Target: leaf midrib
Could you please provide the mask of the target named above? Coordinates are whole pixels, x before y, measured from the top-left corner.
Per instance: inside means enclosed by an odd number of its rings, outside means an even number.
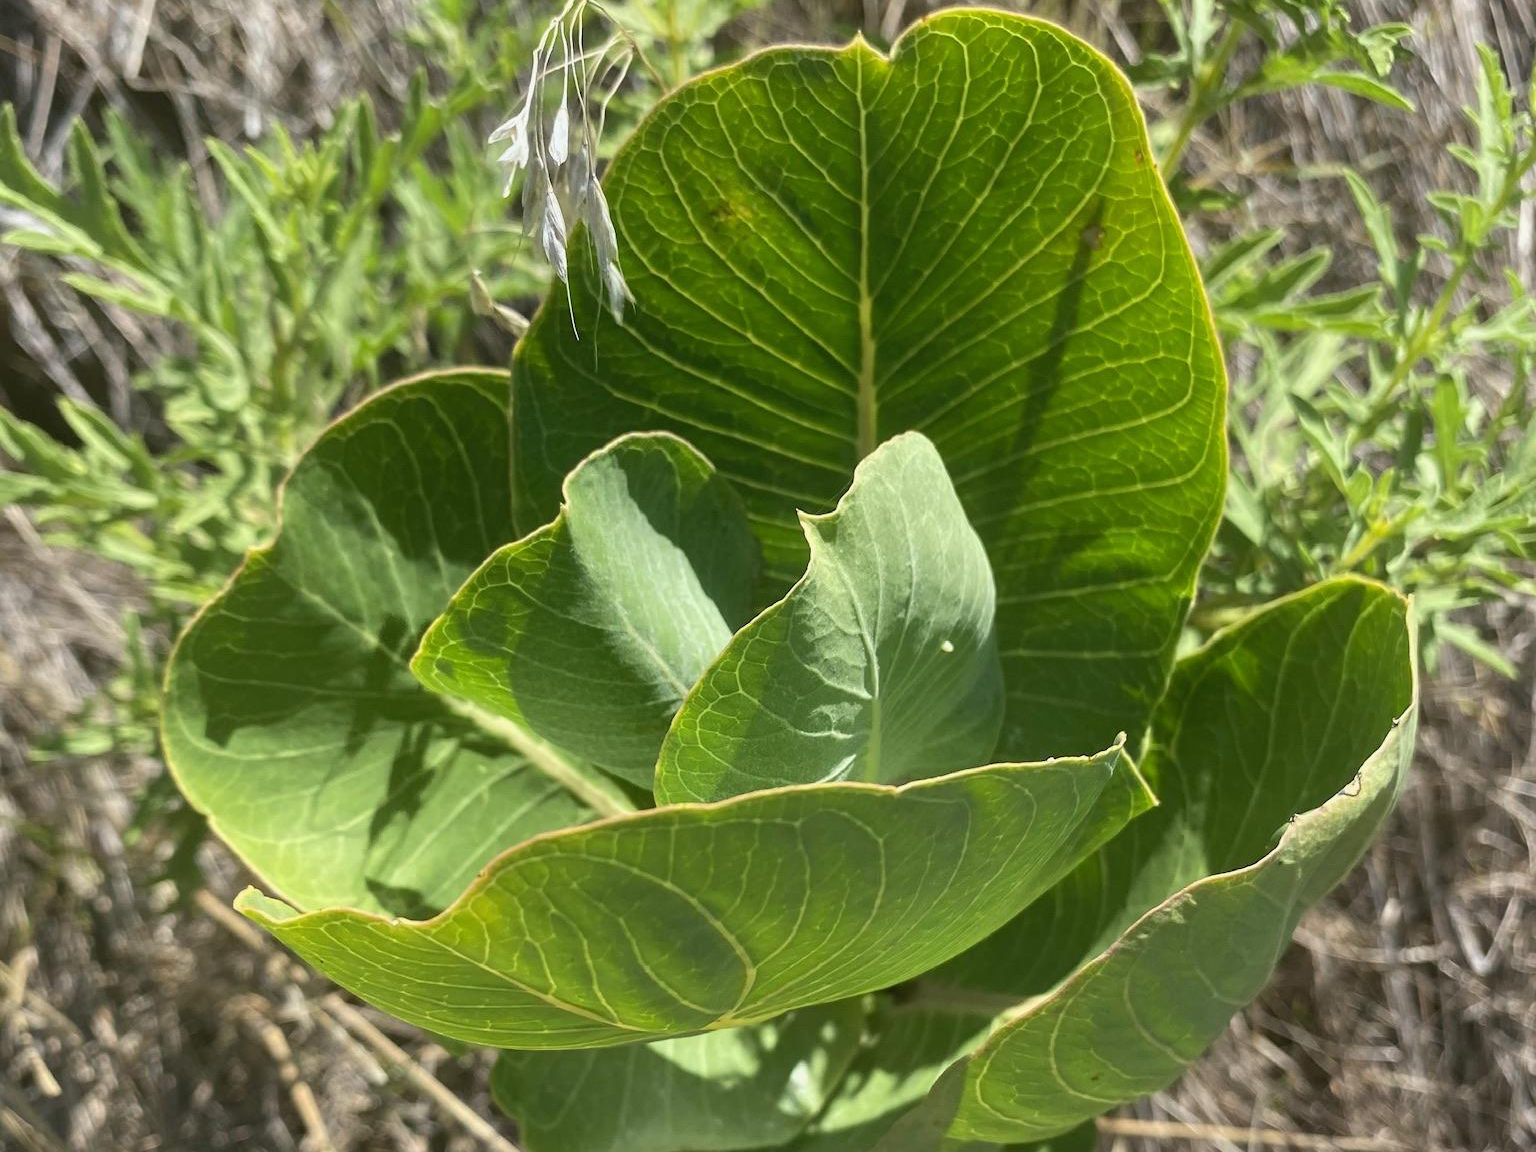
[[[860,208],[858,328],[860,340],[859,375],[857,390],[857,455],[861,459],[869,455],[878,444],[878,405],[875,387],[875,367],[877,344],[873,334],[873,314],[869,275],[870,212],[867,107],[864,97],[863,84],[866,53],[859,53],[855,56],[857,83],[855,95],[859,108]]]

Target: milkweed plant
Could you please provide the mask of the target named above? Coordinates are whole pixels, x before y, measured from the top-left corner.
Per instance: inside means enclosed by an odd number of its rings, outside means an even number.
[[[1258,992],[1300,918],[1359,858],[1394,801],[1414,738],[1416,634],[1404,596],[1358,575],[1329,579],[1255,608],[1190,651],[1180,636],[1225,501],[1227,380],[1206,294],[1127,82],[1106,58],[1056,26],[1007,13],[956,9],[917,22],[885,55],[866,45],[773,48],[683,84],[657,104],[598,177],[599,104],[632,55],[619,37],[589,49],[570,5],[538,44],[528,99],[493,136],[558,283],[503,370],[460,368],[414,377],[369,398],[316,439],[283,488],[280,527],[190,623],[170,659],[161,735],[176,782],[259,879],[237,908],[346,990],[433,1033],[500,1050],[492,1088],[531,1152],[673,1152],[757,1148],[901,1152],[975,1145],[1092,1146],[1095,1116],[1171,1083]]]

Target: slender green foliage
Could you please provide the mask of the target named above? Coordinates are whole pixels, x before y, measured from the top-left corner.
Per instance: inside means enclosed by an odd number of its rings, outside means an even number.
[[[1536,593],[1536,448],[1530,379],[1536,356],[1536,312],[1528,276],[1499,260],[1522,205],[1536,195],[1536,122],[1531,114],[1536,78],[1526,93],[1512,89],[1491,49],[1482,49],[1468,121],[1471,144],[1450,147],[1464,174],[1462,184],[1429,194],[1440,229],[1408,239],[1366,175],[1351,171],[1308,178],[1334,180],[1356,209],[1379,271],[1375,283],[1318,291],[1335,257],[1324,247],[1280,257],[1281,229],[1242,231],[1207,254],[1202,264],[1234,370],[1230,431],[1235,451],[1224,524],[1203,576],[1204,599],[1194,623],[1206,630],[1275,595],[1345,572],[1375,576],[1416,594],[1425,658],[1432,668],[1444,641],[1510,675],[1513,667],[1455,613],[1508,595]],[[1196,3],[1183,23],[1191,48],[1172,62],[1183,68],[1188,94],[1164,166],[1175,169],[1190,131],[1230,101],[1265,87],[1252,77],[1228,77],[1229,59],[1202,55],[1201,44],[1239,42],[1255,28],[1253,6],[1212,7]],[[1348,34],[1342,5],[1274,5],[1268,28],[1282,8],[1300,23],[1312,9],[1309,60],[1329,68],[1314,46],[1325,45],[1383,76],[1405,30],[1391,25]],[[1189,202],[1229,208],[1233,197],[1191,196]],[[1266,57],[1257,74],[1291,75]],[[1392,98],[1356,85],[1350,89],[1394,105]]]

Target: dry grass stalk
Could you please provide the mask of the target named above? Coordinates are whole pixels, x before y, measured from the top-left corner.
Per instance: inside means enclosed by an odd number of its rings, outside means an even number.
[[[281,1029],[273,1020],[274,1007],[262,997],[248,994],[234,998],[226,1007],[252,1032],[275,1065],[278,1078],[286,1089],[307,1133],[307,1152],[336,1152],[332,1141],[313,1091],[295,1064],[292,1051]]]
[[[285,954],[275,951],[270,941],[227,904],[203,889],[194,898],[198,908],[250,950],[269,956],[278,970],[312,996],[308,1006],[337,1024],[344,1033],[370,1050],[369,1061],[376,1057],[397,1071],[490,1152],[522,1152],[445,1086],[419,1062],[376,1027],[364,1014],[336,992],[323,992],[324,981],[290,961]]]

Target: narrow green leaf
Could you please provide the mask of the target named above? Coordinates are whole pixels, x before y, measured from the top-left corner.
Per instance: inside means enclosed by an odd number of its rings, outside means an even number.
[[[1281,261],[1267,268],[1242,290],[1231,294],[1223,301],[1225,308],[1246,309],[1278,303],[1306,290],[1322,276],[1332,260],[1332,253],[1326,248],[1314,248],[1296,257]]]
[[[1234,476],[1229,479],[1225,512],[1225,519],[1251,543],[1257,545],[1263,545],[1269,518],[1260,494],[1242,477]]]
[[[1436,623],[1435,635],[1438,640],[1450,643],[1474,659],[1486,665],[1496,672],[1512,680],[1518,677],[1519,671],[1513,662],[1498,648],[1484,639],[1473,629],[1463,624],[1443,620]]]
[[[237,152],[224,142],[212,138],[206,142],[210,157],[214,160],[228,185],[241,202],[252,223],[257,245],[272,281],[281,288],[286,300],[297,298],[298,290],[295,283],[296,269],[290,267],[289,254],[292,240],[272,212],[271,195],[253,180],[262,158],[258,152],[248,149],[244,154]]]
[[[1333,72],[1323,71],[1311,77],[1311,81],[1344,90],[1405,112],[1414,112],[1416,108],[1413,102],[1390,84],[1359,72]]]
[[[1354,171],[1346,169],[1343,174],[1377,254],[1380,279],[1393,289],[1395,295],[1400,295],[1400,272],[1402,263],[1390,209],[1381,203],[1368,183]]]
[[[1243,234],[1221,245],[1201,263],[1207,289],[1214,294],[1226,278],[1248,270],[1285,238],[1284,228],[1258,230]]]
[[[911,432],[886,443],[860,464],[845,499],[827,516],[801,518],[810,546],[810,567],[789,594],[740,633],[690,693],[667,736],[657,768],[655,790],[660,803],[712,800],[779,785],[845,780],[894,783],[985,763],[993,749],[1002,717],[1002,684],[994,628],[995,593],[985,551],[965,517],[938,454],[926,437]]]
[[[0,408],[0,449],[37,476],[56,483],[68,484],[85,476],[88,471],[79,453],[60,443],[34,424],[21,418],[5,408]]]
[[[149,262],[145,253],[125,227],[117,202],[108,190],[106,174],[88,126],[83,118],[76,120],[71,130],[69,148],[71,173],[77,182],[80,218],[85,230],[100,242],[108,255],[135,268],[148,268]]]
[[[73,432],[79,437],[88,453],[96,470],[127,471],[146,462],[148,454],[108,417],[93,405],[65,397],[58,402],[58,410]]]
[[[638,434],[622,438],[580,464],[565,482],[565,503],[555,523],[494,554],[469,580],[425,637],[411,667],[424,686],[464,700],[530,729],[555,744],[648,788],[662,739],[682,699],[749,614],[755,585],[758,548],[738,499],[697,452],[669,434]]]
[[[55,486],[48,480],[38,476],[4,469],[0,469],[0,504],[30,504],[56,500],[58,496]]]
[[[80,184],[77,195],[67,195],[41,176],[28,158],[17,127],[14,104],[0,104],[0,203],[7,203],[36,215],[65,237],[64,243],[90,258],[106,257],[126,268],[139,269],[145,264],[143,252],[125,229],[116,203],[107,191],[100,161],[83,120],[76,123],[70,137],[70,172]]]
[[[1301,433],[1314,450],[1325,473],[1342,495],[1349,496],[1346,470],[1350,465],[1347,446],[1329,425],[1322,413],[1312,401],[1293,392],[1289,397]]]
[[[1450,375],[1441,375],[1436,381],[1428,399],[1428,409],[1434,433],[1432,453],[1439,479],[1440,491],[1450,494],[1457,490],[1463,451],[1461,440],[1467,421],[1465,406],[1466,401],[1464,381]]]
[[[174,314],[175,300],[166,289],[152,281],[142,281],[143,285],[114,281],[80,272],[68,272],[61,277],[62,281],[81,293],[152,316],[169,317]]]
[[[52,216],[63,216],[66,210],[66,203],[55,188],[41,176],[28,157],[18,128],[16,106],[11,102],[0,104],[0,185],[8,194],[6,198],[11,203],[24,207],[31,206],[41,214]]]
[[[14,229],[0,235],[0,244],[51,256],[74,256],[89,259],[101,259],[103,254],[99,246],[83,233],[75,229],[56,224],[56,230]]]
[[[342,908],[301,914],[248,888],[236,907],[339,984],[403,1019],[465,1041],[517,1048],[584,1048],[649,1040],[759,1022],[799,1007],[860,995],[911,978],[970,945],[1019,911],[1144,807],[1150,797],[1119,747],[1092,758],[974,769],[898,787],[847,783],[800,786],[750,794],[714,804],[657,808],[535,838],[499,857],[451,907],[432,920],[414,923]]]

